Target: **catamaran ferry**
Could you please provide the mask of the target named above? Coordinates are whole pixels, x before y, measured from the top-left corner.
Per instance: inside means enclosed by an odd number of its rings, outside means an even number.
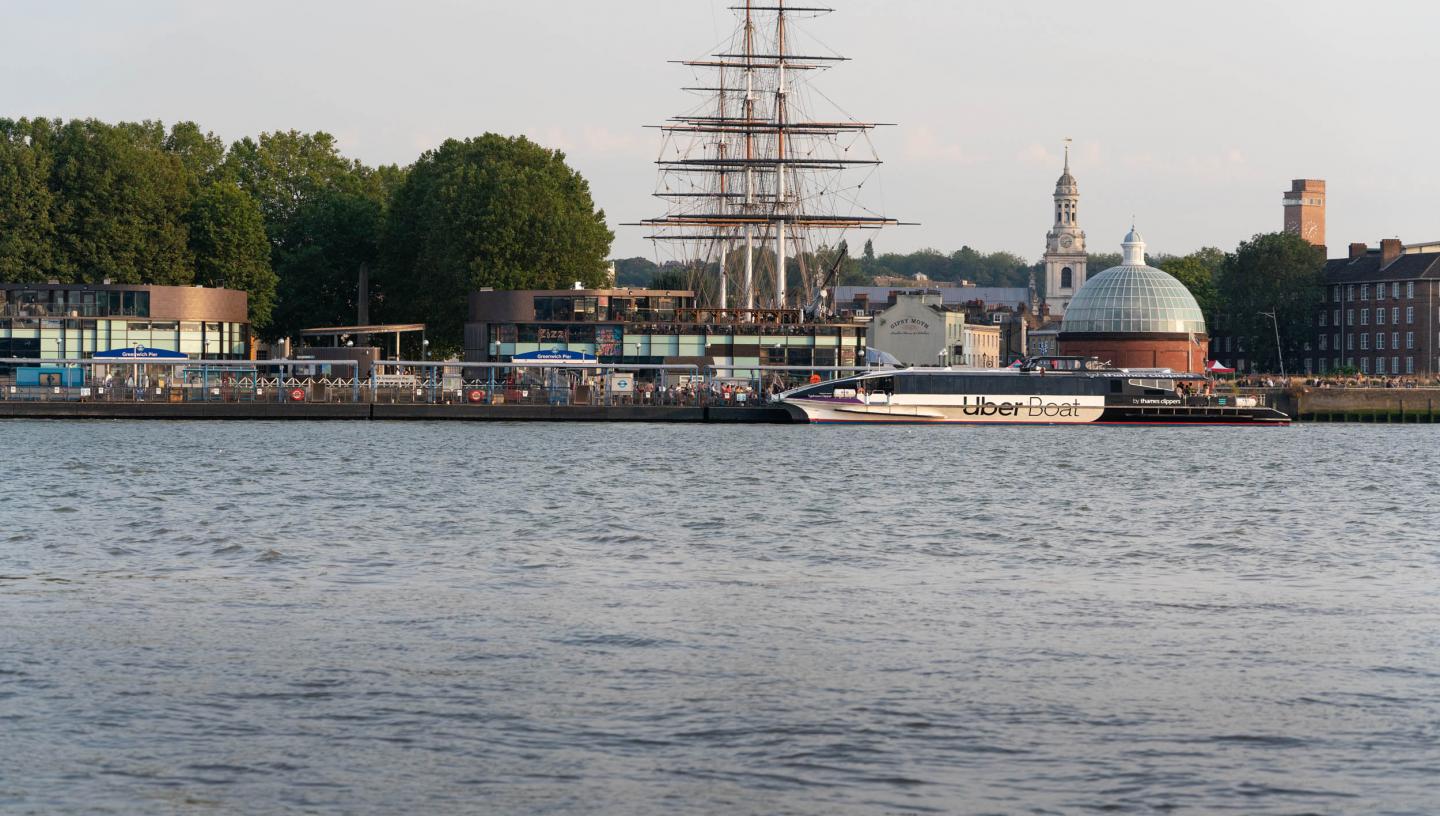
[[[1204,375],[1149,369],[1113,369],[1093,359],[1055,357],[1028,360],[1007,369],[905,368],[877,371],[794,388],[775,397],[796,419],[819,423],[982,423],[1005,424],[1214,425],[1284,425],[1290,422],[1289,416],[1253,397],[1206,395]]]

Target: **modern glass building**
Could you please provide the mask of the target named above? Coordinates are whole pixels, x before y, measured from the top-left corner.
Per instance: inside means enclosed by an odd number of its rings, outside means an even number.
[[[677,290],[606,289],[582,290],[480,291],[471,293],[465,333],[465,360],[471,362],[509,362],[515,355],[544,350],[576,351],[597,356],[600,363],[637,366],[680,364],[737,368],[762,365],[819,367],[865,365],[866,327],[861,323],[805,323],[799,310],[779,309],[738,310],[696,307],[694,292]]]
[[[88,358],[102,352],[143,347],[185,354],[192,359],[246,359],[250,345],[247,295],[244,291],[199,287],[93,284],[0,284],[0,358],[23,358],[61,361]]]

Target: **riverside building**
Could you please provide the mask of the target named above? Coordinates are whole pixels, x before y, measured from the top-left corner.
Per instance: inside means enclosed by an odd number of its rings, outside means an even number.
[[[228,360],[246,359],[250,345],[247,295],[244,291],[199,287],[99,284],[50,284],[0,284],[0,358],[20,358],[62,361],[89,358],[99,353],[133,349],[137,346],[184,355],[193,359]]]
[[[595,356],[601,364],[645,366],[666,365],[712,366],[735,373],[759,366],[827,367],[865,365],[866,327],[858,322],[805,322],[799,309],[726,309],[697,307],[695,293],[684,290],[610,289],[475,291],[469,297],[464,356],[465,362],[508,362],[518,355],[546,350],[577,352]]]
[[[1193,295],[1178,280],[1162,270],[1146,265],[1144,240],[1133,227],[1122,242],[1123,262],[1088,279],[1069,303],[1057,338],[1061,354],[1097,358],[1121,368],[1168,368],[1178,372],[1195,372],[1204,369],[1208,340],[1205,319]]]
[[[1305,374],[1325,374],[1348,370],[1371,375],[1433,377],[1440,373],[1440,254],[1437,242],[1405,245],[1398,239],[1383,239],[1377,249],[1362,243],[1350,243],[1347,257],[1328,260],[1324,270],[1326,293],[1314,316],[1312,338],[1305,348],[1302,364]]]

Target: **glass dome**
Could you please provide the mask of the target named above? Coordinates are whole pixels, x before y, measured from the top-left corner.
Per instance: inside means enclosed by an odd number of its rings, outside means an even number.
[[[1120,265],[1103,271],[1085,282],[1066,309],[1061,330],[1065,333],[1206,333],[1204,317],[1194,298],[1183,284],[1162,270],[1142,265]]]

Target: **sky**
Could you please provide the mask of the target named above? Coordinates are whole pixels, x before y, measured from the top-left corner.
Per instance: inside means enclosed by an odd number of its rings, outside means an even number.
[[[1115,251],[1133,217],[1154,252],[1184,253],[1206,245],[1230,249],[1243,239],[1282,227],[1281,196],[1293,178],[1322,178],[1328,183],[1327,239],[1334,257],[1351,241],[1439,240],[1440,74],[1433,61],[1440,5],[1432,0],[1212,0],[1204,4],[1121,0],[831,0],[836,12],[806,23],[804,36],[852,59],[816,78],[816,87],[858,119],[894,123],[873,136],[883,164],[868,201],[888,215],[918,224],[874,234],[876,252],[961,248],[1012,251],[1033,262],[1043,252],[1063,140],[1073,138],[1072,168],[1081,190],[1080,220],[1092,252]],[[252,0],[248,3],[72,0],[4,0],[0,49],[0,117],[195,120],[227,141],[273,129],[323,130],[335,134],[344,153],[370,164],[407,164],[448,137],[516,133],[565,152],[617,233],[612,255],[658,257],[640,228],[620,225],[664,213],[653,196],[660,137],[650,126],[693,106],[691,69],[668,62],[708,54],[733,28],[732,0],[411,0]]]

